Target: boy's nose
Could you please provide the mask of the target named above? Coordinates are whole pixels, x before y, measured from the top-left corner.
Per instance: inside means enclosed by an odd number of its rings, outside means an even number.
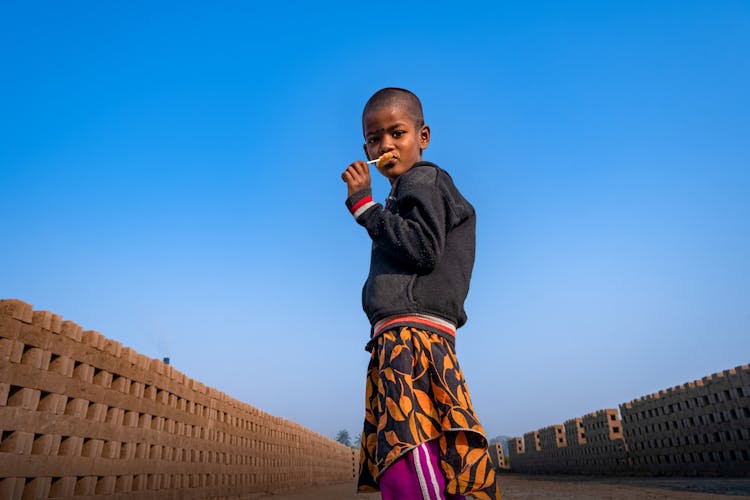
[[[388,140],[386,139],[381,142],[380,147],[380,151],[379,152],[381,155],[394,149],[393,144]]]
[[[390,134],[385,134],[381,137],[380,146],[381,152],[386,152],[392,149],[393,149],[393,140],[391,136],[390,138]]]

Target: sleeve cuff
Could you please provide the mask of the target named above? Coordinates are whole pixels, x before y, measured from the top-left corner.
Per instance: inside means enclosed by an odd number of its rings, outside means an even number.
[[[346,205],[350,212],[354,217],[356,219],[360,217],[363,213],[376,204],[372,198],[371,189],[364,189],[351,195],[346,201]]]

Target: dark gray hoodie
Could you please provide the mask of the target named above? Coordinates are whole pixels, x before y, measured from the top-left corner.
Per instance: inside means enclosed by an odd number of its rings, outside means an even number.
[[[464,301],[468,293],[475,254],[475,212],[473,207],[458,191],[448,173],[432,163],[420,161],[396,179],[385,206],[372,202],[371,189],[359,191],[346,200],[347,205],[359,224],[366,228],[372,240],[370,271],[362,293],[363,308],[372,326],[387,317],[409,314],[425,314],[442,318],[458,328],[466,322]]]

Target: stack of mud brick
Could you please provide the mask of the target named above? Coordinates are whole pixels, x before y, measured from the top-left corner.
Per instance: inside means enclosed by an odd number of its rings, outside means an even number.
[[[541,448],[541,453],[544,458],[543,462],[547,468],[553,468],[562,463],[562,453],[566,446],[567,441],[564,431],[564,426],[560,425],[554,425],[543,428],[538,431]]]
[[[526,432],[522,438],[514,438],[509,444],[510,466],[514,471],[527,472],[535,469],[541,466],[543,459],[541,455],[541,445],[538,431]]]
[[[626,449],[619,420],[616,409],[606,409],[588,414],[582,417],[566,421],[564,425],[554,425],[524,434],[523,442],[518,438],[510,445],[510,458],[511,468],[515,471],[531,473],[614,473],[626,469]]]
[[[629,445],[634,469],[639,472],[666,474],[711,474],[750,475],[750,366],[743,365],[649,395],[621,405],[626,438]]]
[[[490,443],[488,450],[493,464],[496,469],[501,470],[505,470],[509,468],[509,467],[505,460],[505,456],[502,442],[498,442],[494,443]]]
[[[0,498],[12,500],[68,497],[154,499],[240,499],[259,492],[352,480],[356,470],[356,459],[351,449],[284,419],[274,417],[190,378],[171,366],[133,351],[117,342],[46,311],[33,311],[30,305],[17,300],[0,300]]]
[[[523,471],[523,460],[525,452],[525,444],[523,438],[519,437],[513,437],[508,442],[508,448],[509,452],[508,457],[510,468],[515,471]]]
[[[604,409],[583,416],[582,423],[587,444],[578,447],[579,453],[576,461],[579,465],[581,471],[588,473],[599,473],[610,474],[627,471],[628,466],[627,457],[627,446],[624,438],[622,426],[617,409]]]

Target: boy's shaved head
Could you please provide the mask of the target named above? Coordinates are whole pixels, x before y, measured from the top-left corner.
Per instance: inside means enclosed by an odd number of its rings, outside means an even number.
[[[418,128],[424,125],[422,106],[418,97],[410,91],[402,88],[388,87],[380,90],[371,96],[365,105],[362,116],[363,124],[366,115],[371,111],[388,106],[396,106],[404,109],[414,120],[417,127]]]

